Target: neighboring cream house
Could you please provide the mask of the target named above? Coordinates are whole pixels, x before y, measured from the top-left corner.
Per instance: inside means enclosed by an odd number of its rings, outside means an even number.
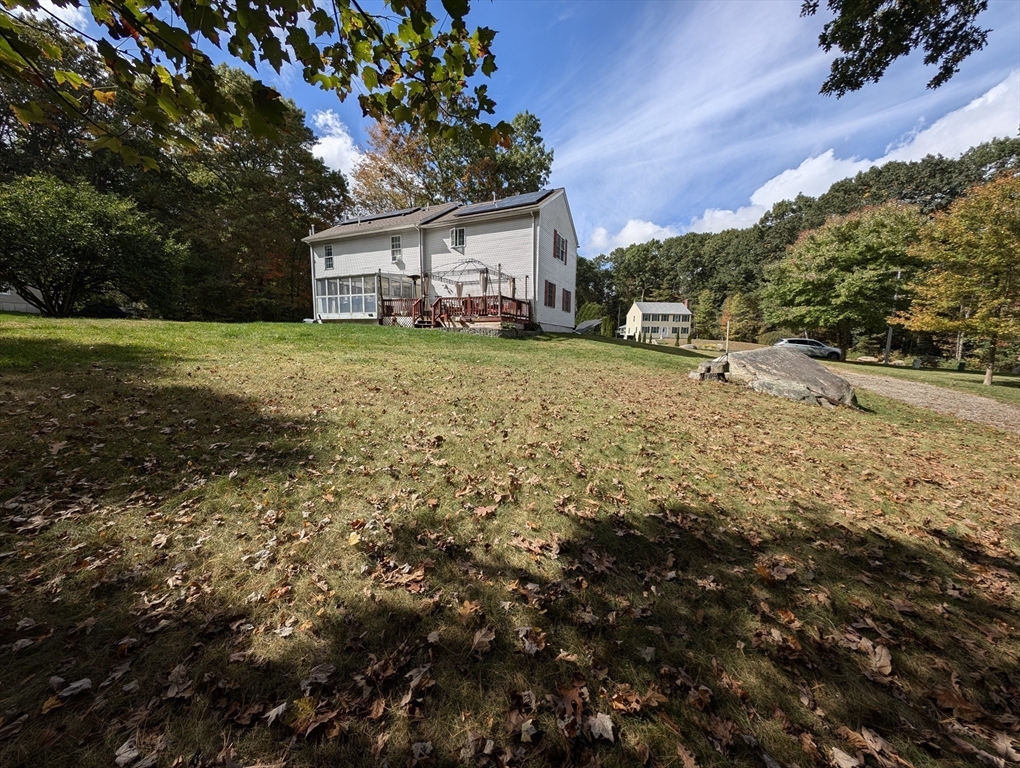
[[[689,339],[692,329],[692,314],[685,302],[634,302],[627,314],[624,338],[636,338],[646,334],[654,339],[674,338],[678,336],[684,343]]]
[[[577,238],[564,189],[552,189],[472,205],[446,204],[414,208],[351,219],[303,239],[311,247],[314,317],[320,321],[357,321],[432,327],[538,323],[546,331],[570,331],[574,328]]]
[[[0,290],[0,311],[7,312],[13,312],[39,314],[39,310],[12,289]]]

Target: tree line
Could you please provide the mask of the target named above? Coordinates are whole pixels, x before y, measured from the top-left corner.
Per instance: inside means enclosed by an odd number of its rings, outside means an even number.
[[[776,203],[754,226],[712,234],[695,233],[628,246],[578,263],[578,299],[584,316],[608,315],[614,322],[622,318],[633,301],[690,301],[697,336],[717,339],[728,322],[732,339],[768,343],[784,335],[811,334],[837,343],[844,349],[875,350],[880,346],[890,317],[901,316],[896,332],[896,345],[909,351],[937,353],[949,341],[906,321],[915,280],[928,265],[918,249],[927,223],[947,215],[955,202],[965,199],[969,190],[1020,170],[1020,139],[999,139],[974,147],[956,160],[933,155],[914,162],[891,162],[837,182],[818,198],[803,195]]]
[[[0,240],[0,288],[13,288],[46,315],[146,316],[185,320],[295,320],[307,316],[311,303],[309,252],[301,241],[311,227],[325,228],[356,212],[370,213],[450,200],[478,200],[537,189],[548,180],[553,153],[545,148],[537,116],[522,112],[501,134],[478,135],[469,100],[451,96],[442,130],[434,133],[384,117],[370,130],[370,144],[352,184],[313,155],[315,137],[295,103],[281,99],[281,129],[276,136],[265,136],[243,116],[226,126],[199,110],[175,122],[176,141],[161,140],[127,95],[91,102],[91,121],[99,121],[117,136],[118,147],[96,146],[91,122],[57,109],[44,121],[25,120],[19,111],[33,97],[33,85],[0,72]],[[95,47],[53,23],[39,22],[29,35],[60,53],[40,64],[64,73],[54,99],[75,95],[84,81],[93,89],[115,84]],[[256,88],[253,78],[238,69],[222,65],[215,69],[219,88],[231,99],[242,100]]]

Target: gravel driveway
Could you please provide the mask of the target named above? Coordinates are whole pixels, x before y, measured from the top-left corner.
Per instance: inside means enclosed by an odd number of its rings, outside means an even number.
[[[865,389],[880,395],[962,419],[984,424],[1020,434],[1020,409],[985,397],[962,393],[936,386],[884,376],[866,375],[841,371],[837,373],[856,388]]]

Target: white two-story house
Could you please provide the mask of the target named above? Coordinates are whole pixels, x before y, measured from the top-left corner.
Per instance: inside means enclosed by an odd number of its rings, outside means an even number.
[[[624,338],[638,338],[646,335],[653,339],[680,338],[683,343],[688,340],[692,329],[692,313],[685,302],[634,302],[627,314]]]
[[[472,205],[450,204],[414,208],[349,219],[303,240],[310,246],[315,319],[321,321],[355,321],[424,326],[464,326],[512,323],[520,327],[533,322],[548,331],[570,331],[574,327],[577,238],[564,189],[552,189]]]

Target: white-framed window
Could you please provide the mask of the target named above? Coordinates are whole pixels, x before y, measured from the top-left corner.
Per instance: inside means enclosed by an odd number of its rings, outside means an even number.
[[[687,335],[689,331],[689,327],[687,326],[681,326],[681,334],[686,335]]]
[[[450,242],[452,248],[464,248],[466,239],[465,236],[465,228],[453,228],[450,232]]]
[[[410,278],[402,276],[392,275],[382,275],[380,278],[380,295],[385,299],[410,299],[414,297],[414,283]]]
[[[399,235],[391,236],[391,263],[396,263],[402,259],[401,236]]]
[[[376,315],[377,295],[376,274],[363,276],[336,278],[324,278],[316,280],[316,295],[318,314],[323,315],[346,317]]]
[[[572,292],[566,289],[562,289],[562,298],[561,307],[563,311],[568,313],[572,311]]]
[[[567,262],[567,240],[558,233],[558,231],[554,230],[553,236],[554,253],[553,251],[554,258],[566,264]]]
[[[330,270],[334,269],[334,262],[332,250],[332,245],[325,245],[324,248],[324,267],[326,270]]]

